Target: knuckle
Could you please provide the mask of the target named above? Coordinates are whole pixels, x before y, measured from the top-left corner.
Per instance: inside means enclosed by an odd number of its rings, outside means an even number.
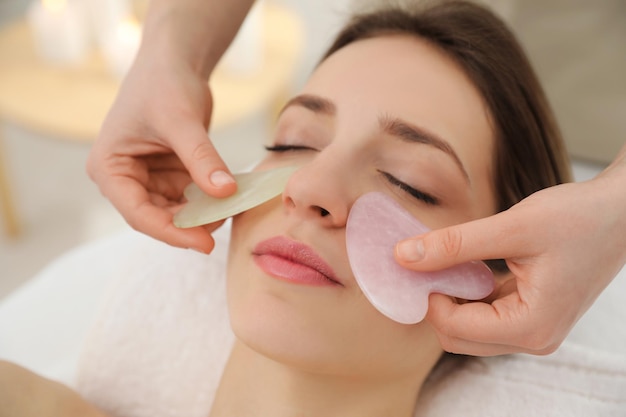
[[[534,331],[530,333],[523,339],[524,341],[521,347],[535,354],[543,355],[547,355],[552,353],[556,351],[561,344],[554,340],[554,336],[551,332],[539,331]]]
[[[135,216],[129,216],[125,218],[127,224],[135,231],[139,232],[143,232],[143,230],[141,226],[141,224]]]
[[[439,343],[443,350],[449,353],[458,353],[460,349],[457,342],[458,339],[454,336],[449,321],[445,319],[438,321],[433,317],[430,318],[430,323],[434,330]]]
[[[194,161],[211,160],[215,159],[216,155],[216,151],[214,147],[207,141],[199,144],[195,147],[193,151],[191,156]]]
[[[549,344],[549,345],[542,349],[535,351],[536,354],[541,355],[548,355],[553,353],[559,348],[560,344]]]
[[[146,233],[145,220],[146,216],[143,209],[142,204],[131,209],[125,210],[121,212],[127,224],[134,230],[139,232]]]
[[[459,350],[454,341],[455,339],[444,334],[437,332],[437,336],[439,343],[441,347],[445,352],[452,353],[457,353]]]
[[[454,354],[462,354],[464,353],[461,348],[460,348],[451,340],[446,340],[445,342],[441,343],[441,346],[443,350],[447,353]]]
[[[460,253],[462,248],[462,234],[458,230],[451,228],[443,231],[440,242],[439,249],[442,255],[448,257],[453,258],[457,257]]]

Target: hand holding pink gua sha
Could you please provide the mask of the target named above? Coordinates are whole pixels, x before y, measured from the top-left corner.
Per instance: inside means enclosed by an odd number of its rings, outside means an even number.
[[[439,271],[429,272],[417,272],[401,267],[394,258],[394,249],[396,244],[403,239],[425,233],[429,230],[393,199],[382,193],[372,192],[362,196],[354,203],[348,218],[346,233],[347,252],[350,264],[357,282],[364,294],[376,309],[389,318],[402,324],[413,324],[422,321],[428,311],[428,298],[430,293],[438,293],[470,300],[478,300],[487,296],[494,290],[494,277],[489,268],[482,262],[470,262]]]

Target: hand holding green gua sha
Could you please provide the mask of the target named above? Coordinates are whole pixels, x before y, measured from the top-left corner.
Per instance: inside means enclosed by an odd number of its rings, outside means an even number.
[[[231,196],[224,198],[215,198],[204,193],[196,184],[192,183],[185,189],[184,194],[188,202],[174,217],[174,226],[181,228],[189,228],[212,223],[225,219],[250,209],[267,201],[282,193],[291,175],[296,171],[297,167],[290,166],[264,171],[234,174],[238,186],[237,191]]]

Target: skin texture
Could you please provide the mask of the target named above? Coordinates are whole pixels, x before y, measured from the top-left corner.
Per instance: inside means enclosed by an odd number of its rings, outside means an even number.
[[[403,325],[386,318],[369,303],[354,280],[346,254],[345,233],[347,215],[354,201],[369,190],[386,193],[431,227],[437,228],[489,215],[496,210],[491,178],[493,134],[482,98],[455,62],[433,47],[416,38],[403,35],[387,36],[355,42],[335,53],[316,70],[300,95],[287,106],[280,116],[272,146],[295,146],[299,148],[283,152],[271,152],[257,169],[264,169],[293,164],[302,166],[291,177],[281,197],[234,217],[228,266],[228,300],[231,323],[237,339],[217,396],[212,416],[245,415],[253,409],[256,416],[310,415],[341,416],[412,415],[416,398],[424,379],[443,352],[429,323]],[[277,235],[308,245],[330,266],[341,285],[314,287],[281,280],[257,264],[256,245]],[[431,144],[410,142],[382,130],[380,124],[396,118],[442,137],[459,159]],[[387,179],[383,171],[438,199],[438,204],[430,204],[412,196]]]

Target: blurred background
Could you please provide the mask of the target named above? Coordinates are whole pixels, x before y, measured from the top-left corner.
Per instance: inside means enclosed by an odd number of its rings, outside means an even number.
[[[89,180],[83,169],[91,144],[139,42],[141,21],[148,1],[100,0],[0,0],[0,217],[0,300],[60,255],[74,247],[124,230],[129,227]],[[577,181],[589,179],[606,166],[624,143],[626,126],[626,2],[620,0],[572,0],[536,1],[486,0],[510,24],[527,49],[552,102],[571,152]],[[371,5],[376,1],[336,0],[262,0],[257,3],[211,82],[216,102],[211,135],[233,170],[245,169],[258,157],[271,126],[272,115],[277,106],[301,86],[340,25],[353,9]]]

